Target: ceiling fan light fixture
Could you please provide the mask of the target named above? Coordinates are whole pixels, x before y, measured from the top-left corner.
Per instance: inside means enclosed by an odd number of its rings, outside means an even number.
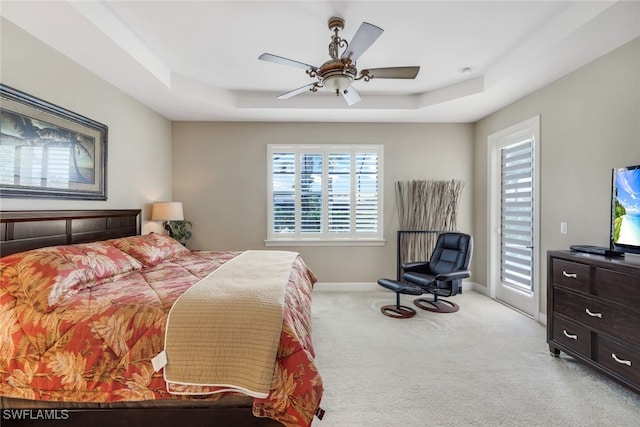
[[[305,69],[307,76],[316,80],[316,81],[278,96],[278,99],[286,99],[307,91],[316,92],[318,88],[325,88],[338,96],[342,95],[349,106],[354,105],[362,100],[356,89],[351,87],[353,82],[359,80],[369,81],[373,78],[400,79],[415,79],[420,67],[396,67],[363,69],[359,77],[355,62],[378,38],[384,32],[381,28],[366,22],[362,23],[352,38],[351,43],[339,37],[339,31],[344,28],[344,19],[333,16],[328,21],[329,29],[334,32],[329,45],[329,55],[331,59],[325,62],[319,67],[267,53],[260,55],[258,59],[266,61]],[[339,50],[343,50],[341,55]]]
[[[322,85],[329,90],[337,94],[342,93],[351,85],[353,79],[350,75],[346,74],[334,74],[324,78]]]

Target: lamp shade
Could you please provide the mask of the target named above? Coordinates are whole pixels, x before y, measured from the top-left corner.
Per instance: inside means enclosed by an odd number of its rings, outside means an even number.
[[[151,220],[154,221],[180,221],[184,220],[183,209],[181,202],[158,202],[153,204]]]
[[[333,92],[339,92],[341,93],[351,85],[353,79],[349,75],[339,74],[334,74],[327,77],[323,80],[323,86]]]

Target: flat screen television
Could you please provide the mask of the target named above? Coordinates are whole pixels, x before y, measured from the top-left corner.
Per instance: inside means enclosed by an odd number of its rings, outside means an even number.
[[[612,178],[611,215],[610,242],[610,249],[616,252],[620,252],[640,254],[640,165],[626,167],[613,169]]]

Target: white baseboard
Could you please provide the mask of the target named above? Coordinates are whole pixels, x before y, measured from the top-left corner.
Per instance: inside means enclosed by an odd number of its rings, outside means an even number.
[[[361,282],[363,283],[355,282],[346,283],[326,282],[319,282],[314,285],[314,291],[330,292],[333,291],[374,291],[384,289],[377,284],[378,283],[372,282]]]
[[[477,292],[486,296],[490,298],[491,297],[489,291],[489,289],[485,286],[479,284],[475,282],[471,282],[473,287],[472,289]],[[464,281],[463,284],[465,283]]]
[[[379,291],[384,289],[375,282],[346,282],[342,283],[332,282],[317,282],[314,287],[314,291],[319,292],[356,292]],[[471,281],[463,281],[463,291],[474,291],[490,297],[487,287]],[[539,313],[537,321],[543,325],[547,325],[547,315],[544,313]]]
[[[353,291],[377,291],[386,289],[377,284],[376,282],[348,282],[343,283],[331,282],[319,282],[314,285],[314,290],[319,292],[344,291],[352,292]],[[475,286],[474,282],[469,282],[463,281],[463,291],[474,290]]]
[[[477,292],[482,294],[490,298],[491,298],[490,292],[487,286],[479,285],[481,284],[474,283],[474,285],[473,289]],[[538,316],[535,320],[539,323],[546,326],[547,322],[547,315],[544,313],[540,312],[539,311]]]
[[[547,314],[545,313],[539,313],[538,316],[538,322],[541,324],[546,326],[547,324]]]

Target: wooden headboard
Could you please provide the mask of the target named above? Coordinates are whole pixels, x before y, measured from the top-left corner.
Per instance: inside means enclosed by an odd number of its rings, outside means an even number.
[[[41,247],[90,242],[141,234],[141,209],[130,210],[42,210],[20,211],[0,211],[0,256],[6,256],[11,254]]]

